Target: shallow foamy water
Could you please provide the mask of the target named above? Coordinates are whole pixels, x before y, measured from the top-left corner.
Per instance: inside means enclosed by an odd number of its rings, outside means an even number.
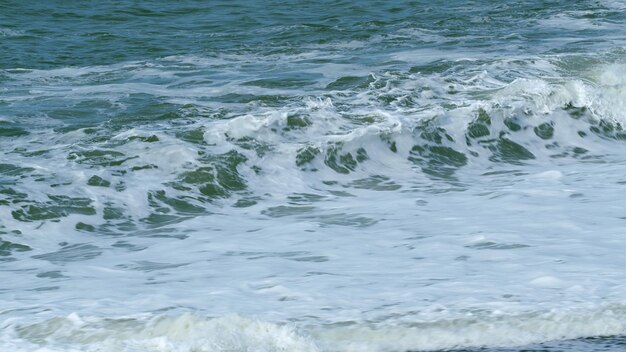
[[[453,2],[446,5],[419,2],[312,3],[236,2],[204,4],[185,1],[168,5],[152,2],[69,7],[60,3],[0,6],[0,119],[0,349],[15,351],[216,351],[622,351],[626,329],[626,261],[621,254],[626,243],[624,201],[626,158],[624,153],[626,104],[624,3],[617,1],[566,3]]]

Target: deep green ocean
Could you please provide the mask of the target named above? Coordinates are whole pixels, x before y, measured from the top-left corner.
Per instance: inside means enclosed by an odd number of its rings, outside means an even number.
[[[501,352],[622,352],[626,346],[626,1],[393,1],[239,1],[0,1],[0,352],[395,352],[428,351]]]

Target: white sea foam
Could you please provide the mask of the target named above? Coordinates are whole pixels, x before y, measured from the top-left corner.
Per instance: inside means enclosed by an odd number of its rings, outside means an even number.
[[[291,351],[314,352],[318,351],[314,343],[308,338],[298,335],[292,328],[234,316],[212,319],[204,319],[188,314],[172,317],[160,317],[137,319],[132,318],[102,319],[80,316],[73,314],[66,317],[52,319],[41,323],[24,326],[7,326],[3,337],[5,346],[12,344],[16,352],[27,351],[121,351],[128,352],[143,351],[147,352],[174,351],[184,352],[199,351],[215,352],[224,351]]]
[[[25,34],[25,32],[21,30],[12,29],[8,28],[0,28],[0,36],[9,37],[21,36]]]
[[[147,352],[172,351],[188,352],[193,351],[263,351],[267,352],[280,351],[315,352],[322,351],[364,351],[371,352],[394,351],[429,351],[456,348],[487,347],[507,347],[594,336],[612,336],[626,333],[625,312],[624,305],[610,305],[577,309],[559,309],[543,312],[534,312],[511,315],[495,311],[489,314],[482,312],[469,312],[457,317],[452,316],[441,320],[410,321],[410,316],[403,317],[401,321],[393,323],[355,323],[344,326],[300,326],[268,323],[235,315],[209,319],[187,313],[175,316],[155,316],[106,318],[84,317],[73,314],[36,323],[25,324],[6,320],[0,339],[4,346],[14,346],[16,351],[143,351]]]
[[[520,314],[519,316],[510,316],[495,314],[485,320],[470,314],[464,318],[413,324],[410,328],[401,325],[381,328],[356,326],[332,329],[319,333],[327,339],[328,350],[337,351],[422,351],[442,350],[455,348],[508,346],[518,346],[555,340],[570,339],[591,336],[606,336],[622,334],[626,331],[623,307],[615,306],[589,310],[571,311],[554,311],[543,313]]]

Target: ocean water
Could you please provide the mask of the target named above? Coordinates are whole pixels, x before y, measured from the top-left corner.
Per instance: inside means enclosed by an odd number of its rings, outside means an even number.
[[[626,351],[626,45],[626,1],[541,1],[307,1],[117,1],[89,2],[0,0],[0,351],[15,352],[274,352],[388,352],[433,351],[497,352]]]

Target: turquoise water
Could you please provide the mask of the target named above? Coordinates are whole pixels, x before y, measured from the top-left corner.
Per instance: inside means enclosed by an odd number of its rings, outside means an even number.
[[[626,334],[625,208],[626,172],[626,4],[622,1],[429,2],[421,1],[214,1],[34,2],[0,1],[0,282],[0,349],[10,351],[473,351],[622,351]]]

